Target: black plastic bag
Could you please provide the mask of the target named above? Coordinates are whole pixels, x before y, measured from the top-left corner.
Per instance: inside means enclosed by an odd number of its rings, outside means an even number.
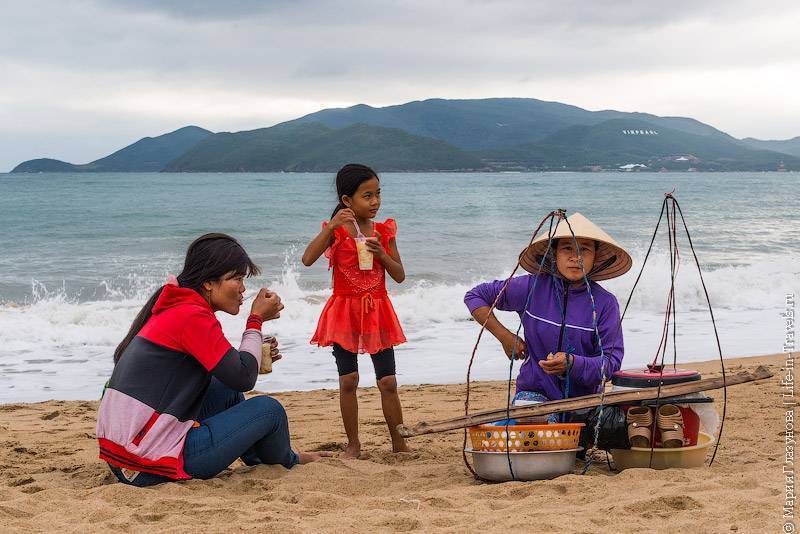
[[[603,410],[600,423],[598,445],[599,449],[608,451],[612,449],[627,449],[631,447],[628,437],[627,429],[626,414],[621,406],[605,406]],[[579,444],[587,450],[594,445],[594,433],[601,407],[594,407],[567,413],[567,423],[585,423],[586,426],[582,429]]]

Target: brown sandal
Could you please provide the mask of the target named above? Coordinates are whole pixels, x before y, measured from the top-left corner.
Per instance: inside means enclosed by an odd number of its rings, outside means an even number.
[[[681,448],[684,444],[684,424],[682,414],[677,406],[672,404],[662,405],[658,410],[657,419],[657,424],[661,434],[662,448]]]
[[[626,418],[628,425],[628,436],[632,447],[648,448],[650,446],[652,435],[651,427],[653,422],[653,411],[648,407],[644,406],[630,407],[627,412]]]

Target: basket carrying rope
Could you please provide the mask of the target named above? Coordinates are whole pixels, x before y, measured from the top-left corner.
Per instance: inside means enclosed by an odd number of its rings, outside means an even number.
[[[568,227],[575,250],[579,250],[576,235],[566,216],[565,210],[561,209],[549,212],[540,222],[530,239],[529,246],[533,243],[542,227],[549,221],[547,250],[540,260],[540,271],[542,271],[548,254],[552,247],[553,233],[553,221],[564,220]],[[468,364],[466,383],[465,415],[469,415],[470,388],[471,370],[475,356],[488,320],[520,266],[521,257],[499,292],[488,312],[486,321],[482,324]],[[600,350],[602,383],[600,395],[604,394],[607,380],[605,362],[606,358],[598,328],[595,302],[592,294],[587,272],[580,254],[578,257],[583,279],[586,285],[592,306],[592,316],[593,328]],[[511,432],[508,417],[511,405],[511,385],[513,378],[513,366],[516,354],[512,353],[510,360],[507,388],[506,424],[502,427],[508,436]],[[468,431],[465,427],[462,451],[463,462],[468,469],[477,479],[477,475],[467,459],[466,449]],[[511,462],[511,447],[504,446],[512,479],[516,480]],[[539,277],[536,277],[528,293],[524,309],[528,308]],[[594,429],[594,448],[598,447],[599,427],[600,416]],[[587,453],[587,462],[584,473],[592,461]],[[601,395],[600,413],[602,416],[603,404],[603,398]],[[521,321],[516,332],[517,337],[522,327]],[[565,394],[570,390],[566,389]]]
[[[660,215],[638,275],[630,291],[613,339],[618,335],[622,323],[651,252],[665,211],[667,215],[671,273],[665,322],[660,343],[653,363],[649,367],[663,374],[664,362],[668,341],[669,319],[672,314],[673,344],[673,366],[677,361],[676,332],[675,279],[680,261],[677,240],[677,215],[679,215],[697,268],[712,323],[719,356],[723,382],[723,410],[714,450],[709,465],[713,464],[721,438],[727,407],[727,387],[725,367],[718,333],[708,291],[703,278],[702,270],[680,205],[673,195],[674,191],[665,194]],[[606,386],[608,379],[606,371],[606,357],[598,327],[596,307],[587,273],[580,254],[579,263],[592,307],[592,324],[600,354],[600,368],[601,372],[600,401],[597,407],[598,412],[593,430],[592,451],[598,448],[600,425],[604,408]],[[516,354],[512,353],[507,384],[506,425],[492,428],[492,438],[496,430],[502,429],[506,436],[493,440],[479,440],[478,445],[484,447],[484,441],[494,442],[497,450],[506,452],[512,476],[515,480],[510,457],[512,450],[510,439],[516,444],[516,438],[510,438],[512,431],[521,432],[515,425],[510,425],[511,389],[514,362]],[[579,250],[575,233],[563,209],[548,212],[531,236],[529,246],[533,243],[544,224],[549,221],[547,252],[543,255],[539,268],[542,273],[545,259],[552,246],[553,222],[563,219],[568,226],[575,250]],[[466,380],[465,416],[469,415],[471,369],[486,325],[485,320],[479,332],[468,364]],[[464,430],[462,453],[464,464],[477,479],[476,473],[468,461],[466,453],[468,432],[474,448],[479,451],[476,441],[485,425]],[[520,258],[492,304],[487,315],[487,321],[520,266]],[[583,474],[587,472],[592,463],[591,451],[587,451]],[[527,309],[536,284],[536,279],[528,293],[525,308]],[[564,395],[569,396],[569,382],[566,381]],[[661,352],[661,363],[656,365],[659,352]],[[658,399],[660,400],[661,381],[659,381]],[[522,327],[521,322],[516,332],[517,337]],[[484,429],[484,434],[490,430]]]

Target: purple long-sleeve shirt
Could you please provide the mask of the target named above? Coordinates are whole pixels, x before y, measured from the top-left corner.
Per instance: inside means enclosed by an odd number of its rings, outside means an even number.
[[[572,351],[574,362],[569,374],[569,397],[598,393],[602,382],[600,350],[593,328],[591,301],[585,284],[575,288],[548,274],[515,276],[498,302],[497,309],[518,312],[522,322],[528,357],[521,366],[516,383],[517,391],[536,391],[553,400],[564,398],[565,378],[546,374],[537,362],[545,359],[549,353]],[[597,313],[597,324],[606,360],[605,373],[608,378],[620,368],[623,356],[623,334],[619,325],[620,315],[619,306],[615,297],[595,282],[590,282],[591,291],[595,301]],[[506,281],[498,280],[479,285],[467,292],[464,301],[471,312],[479,307],[491,306]],[[525,310],[528,294],[537,279],[536,287]],[[564,332],[561,348],[559,342],[562,323]],[[561,314],[566,300],[566,315]]]

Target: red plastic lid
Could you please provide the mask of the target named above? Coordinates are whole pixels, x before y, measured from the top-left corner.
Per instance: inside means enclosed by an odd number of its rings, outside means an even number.
[[[614,376],[637,378],[657,378],[662,375],[662,373],[658,371],[652,371],[646,368],[642,369],[637,369],[621,370],[614,373]],[[685,377],[700,376],[699,372],[693,370],[669,367],[664,367],[663,371],[663,377]]]

